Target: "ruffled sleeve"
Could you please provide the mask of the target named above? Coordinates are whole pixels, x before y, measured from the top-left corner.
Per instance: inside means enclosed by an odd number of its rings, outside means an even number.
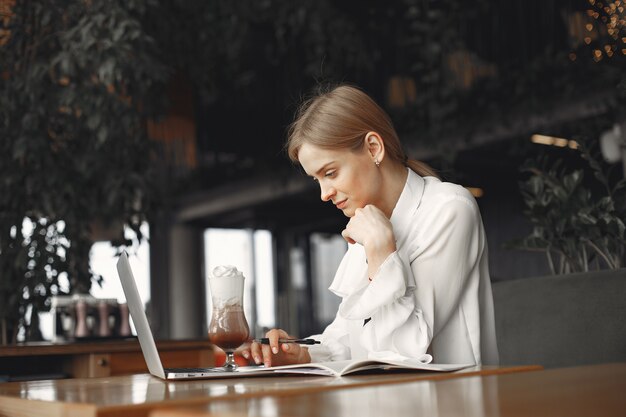
[[[385,353],[411,358],[421,358],[426,353],[432,337],[432,333],[425,318],[414,297],[415,283],[407,258],[403,258],[400,252],[393,252],[381,266],[370,284],[345,298],[339,309],[338,315],[348,320],[365,320],[370,318],[364,326],[359,338],[360,343],[370,356],[381,356]]]
[[[327,326],[322,334],[310,336],[312,338],[322,343],[317,345],[312,345],[308,347],[312,362],[323,362],[341,360],[346,360],[351,358],[351,354],[349,346],[349,335],[347,323],[342,317],[337,316],[333,322]]]

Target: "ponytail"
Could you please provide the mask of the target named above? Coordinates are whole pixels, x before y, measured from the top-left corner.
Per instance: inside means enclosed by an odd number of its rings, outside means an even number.
[[[406,166],[419,175],[423,177],[428,176],[439,178],[439,177],[433,168],[432,168],[427,164],[418,160],[408,159],[405,163]]]

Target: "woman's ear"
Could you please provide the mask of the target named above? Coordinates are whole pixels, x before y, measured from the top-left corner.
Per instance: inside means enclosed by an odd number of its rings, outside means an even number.
[[[365,139],[365,147],[369,154],[372,158],[375,163],[380,164],[384,158],[385,152],[384,142],[382,138],[377,132],[371,131],[366,134]]]

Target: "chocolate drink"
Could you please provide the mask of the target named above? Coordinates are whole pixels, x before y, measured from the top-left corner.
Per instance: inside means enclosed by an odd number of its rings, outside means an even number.
[[[226,351],[233,351],[247,341],[249,336],[249,328],[243,310],[240,306],[228,306],[221,308],[214,308],[212,312],[212,318],[209,327],[209,339],[212,343]]]

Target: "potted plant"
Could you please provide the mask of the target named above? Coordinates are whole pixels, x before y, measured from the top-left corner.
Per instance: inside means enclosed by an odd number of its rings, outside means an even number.
[[[139,1],[88,2],[46,1],[37,0],[32,2],[16,2],[9,6],[9,14],[1,20],[0,43],[0,185],[0,322],[2,326],[2,342],[14,342],[19,328],[28,329],[29,318],[48,308],[51,295],[69,292],[88,292],[92,283],[102,280],[90,270],[89,255],[93,239],[93,225],[117,225],[116,245],[128,244],[123,233],[124,224],[134,231],[138,240],[143,239],[139,226],[147,219],[155,201],[153,146],[146,136],[145,119],[155,114],[161,82],[166,76],[165,67],[157,60],[153,41],[142,29],[140,18],[148,6]],[[62,288],[59,277],[67,276],[70,286]]]
[[[533,227],[532,232],[527,236],[509,244],[510,248],[544,252],[552,274],[560,274],[589,271],[595,269],[618,269],[626,265],[626,242],[625,238],[626,204],[626,180],[620,174],[617,179],[608,174],[607,170],[584,141],[579,141],[578,149],[588,166],[577,169],[569,169],[564,166],[561,159],[551,163],[545,158],[527,161],[522,170],[530,176],[519,184],[526,208],[524,212]]]

